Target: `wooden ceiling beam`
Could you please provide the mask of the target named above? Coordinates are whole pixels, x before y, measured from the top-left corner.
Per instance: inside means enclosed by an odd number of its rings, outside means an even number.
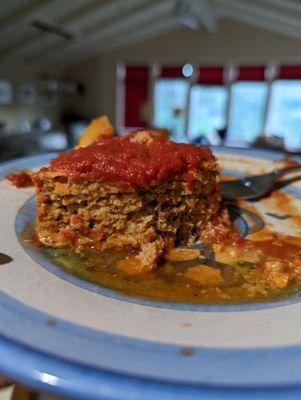
[[[55,0],[33,0],[21,6],[0,18],[0,49],[1,55],[5,49],[10,47],[13,42],[18,39],[25,36],[28,32],[28,27],[25,22],[30,19],[32,15],[37,13],[46,7],[46,8]]]
[[[21,5],[15,8],[9,13],[2,16],[0,16],[0,32],[9,26],[10,26],[29,16],[33,13],[36,12],[42,8],[46,5],[54,1],[52,0],[30,0],[32,1],[28,1]]]
[[[254,17],[254,21],[257,18],[265,18],[267,26],[271,20],[271,23],[275,22],[292,27],[297,29],[295,30],[300,30],[301,19],[297,16],[292,16],[274,9],[260,5],[254,1],[236,0],[213,0],[213,4],[215,4],[219,9],[221,6],[228,7],[231,11],[235,10],[243,12],[241,13],[246,13]]]
[[[127,0],[126,2],[122,0],[115,0],[113,3],[112,0],[98,0],[93,2],[89,6],[85,5],[79,9],[75,10],[75,12],[64,15],[56,20],[53,24],[63,27],[74,34],[76,38],[80,38],[83,34],[84,27],[98,25],[98,27],[118,16],[122,10],[130,10],[138,5],[144,4],[147,0]],[[30,59],[36,56],[39,57],[40,54],[45,52],[46,48],[50,51],[55,51],[56,48],[60,49],[67,45],[61,39],[50,35],[36,35],[35,37],[25,41],[17,43],[13,50],[14,55],[26,57]]]
[[[274,21],[269,21],[263,16],[258,15],[255,17],[251,14],[242,10],[232,9],[230,7],[223,5],[219,5],[219,12],[221,17],[225,17],[256,27],[270,31],[276,33],[299,39],[301,38],[301,31],[297,30],[293,27],[281,24]]]
[[[290,0],[261,0],[264,4],[268,4],[271,6],[282,8],[285,11],[289,11],[294,12],[301,13],[301,4],[299,1],[298,3]]]
[[[16,21],[11,19],[11,24],[0,26],[0,51],[1,55],[7,55],[21,48],[27,46],[31,43],[46,37],[46,35],[36,31],[31,25],[31,22],[35,20],[40,20],[47,23],[55,24],[58,19],[76,11],[83,6],[83,0],[39,0],[39,6],[28,8],[26,13],[24,12],[20,14]],[[87,0],[85,4],[89,4],[93,0]]]
[[[95,32],[91,26],[91,33],[85,37],[81,37],[77,42],[71,44],[52,51],[46,55],[45,53],[45,61],[59,63],[66,61],[72,56],[74,56],[80,59],[85,51],[94,47],[100,55],[102,51],[102,45],[108,43],[112,40],[122,40],[123,36],[129,34],[133,29],[136,35],[139,35],[140,30],[138,28],[142,27],[146,24],[153,22],[156,18],[160,19],[171,15],[174,4],[174,0],[157,0],[154,4],[153,2],[147,7],[143,7],[138,11],[132,12],[126,17],[117,18],[114,23],[110,22],[104,26],[100,25]]]
[[[102,43],[102,55],[103,55],[109,52],[124,48],[125,47],[131,45],[160,36],[161,34],[170,32],[175,30],[179,28],[179,24],[177,20],[173,17],[166,17],[168,18],[159,19],[155,21],[148,25],[147,24],[139,28],[139,35],[134,31],[131,32],[124,36],[120,39],[116,39],[106,43]],[[96,55],[100,53],[94,48],[87,48],[81,55],[81,61]],[[79,61],[75,54],[74,56],[70,56],[68,60],[64,60],[61,65],[61,68],[65,68],[72,65]]]

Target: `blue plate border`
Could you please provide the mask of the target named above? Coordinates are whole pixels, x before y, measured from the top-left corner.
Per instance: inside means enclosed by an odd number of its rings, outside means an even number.
[[[55,325],[46,323],[51,316],[28,307],[0,292],[0,315],[3,323],[22,327],[23,340],[28,340],[30,344],[24,344],[2,333],[0,337],[0,369],[4,374],[33,387],[73,398],[94,400],[99,399],[121,400],[144,399],[219,399],[221,395],[225,398],[242,399],[296,399],[301,397],[301,377],[300,368],[301,346],[294,346],[256,350],[250,349],[236,349],[198,348],[195,356],[187,358],[180,355],[181,346],[160,344],[113,335],[86,328],[57,319]],[[182,368],[189,368],[191,363],[199,369],[205,368],[206,372],[203,380],[197,384],[171,379],[162,379],[158,377],[143,378],[143,374],[132,374],[124,368],[123,373],[105,368],[99,368],[74,361],[71,357],[64,357],[51,351],[52,344],[60,339],[63,334],[67,334],[71,345],[71,354],[76,351],[79,342],[85,341],[94,345],[94,350],[105,358],[107,352],[117,355],[119,346],[127,351],[122,355],[136,361],[137,348],[142,355],[142,359],[149,360],[155,354],[161,361],[176,362],[182,357]],[[39,345],[33,341],[35,334],[33,330],[38,331],[38,336],[42,334],[49,347],[45,350],[38,349]],[[210,378],[216,373],[224,375],[224,382],[210,382]],[[273,383],[268,384],[263,382],[271,369],[274,375]],[[246,372],[251,377],[250,382],[243,382]],[[159,360],[155,357],[152,361],[157,368]],[[283,377],[290,379],[285,383]],[[232,377],[232,382],[227,378]]]

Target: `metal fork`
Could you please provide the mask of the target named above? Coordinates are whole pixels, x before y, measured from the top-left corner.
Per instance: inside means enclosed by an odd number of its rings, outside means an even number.
[[[258,175],[248,176],[244,178],[231,181],[227,181],[221,182],[221,189],[222,197],[226,199],[251,199],[258,198],[269,192],[273,187],[276,182],[284,175],[296,171],[301,170],[301,165],[294,166],[278,169],[270,173]]]

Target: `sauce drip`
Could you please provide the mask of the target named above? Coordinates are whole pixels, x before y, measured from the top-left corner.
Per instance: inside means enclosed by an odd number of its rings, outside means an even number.
[[[212,160],[213,156],[209,148],[205,146],[196,146],[168,141],[161,138],[155,138],[152,143],[148,144],[134,143],[131,136],[104,138],[88,147],[70,151],[61,155],[57,158],[51,161],[51,170],[63,171],[69,175],[73,181],[97,179],[107,182],[117,187],[125,188],[138,187],[147,187],[158,184],[179,175],[184,181],[188,171],[195,170],[204,162]],[[189,181],[191,181],[191,174],[189,174]]]
[[[6,177],[15,187],[20,188],[32,187],[33,185],[32,177],[31,174],[26,171],[20,171],[22,172],[12,173],[7,175]]]

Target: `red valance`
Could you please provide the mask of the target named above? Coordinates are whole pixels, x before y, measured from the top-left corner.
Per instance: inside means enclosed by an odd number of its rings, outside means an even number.
[[[224,81],[224,68],[220,66],[204,66],[199,68],[199,71],[197,83],[201,84],[218,85],[223,85]]]
[[[148,80],[148,76],[149,68],[146,66],[127,66],[126,69],[126,75],[125,77],[126,81],[134,81],[132,80],[139,81],[146,81]]]
[[[184,78],[182,71],[182,65],[181,67],[171,66],[163,66],[160,73],[160,77],[171,78]]]
[[[265,73],[266,67],[264,66],[241,66],[240,68],[239,66],[237,80],[244,81],[264,81],[265,79]]]
[[[279,67],[278,79],[301,79],[301,65],[284,65]]]

